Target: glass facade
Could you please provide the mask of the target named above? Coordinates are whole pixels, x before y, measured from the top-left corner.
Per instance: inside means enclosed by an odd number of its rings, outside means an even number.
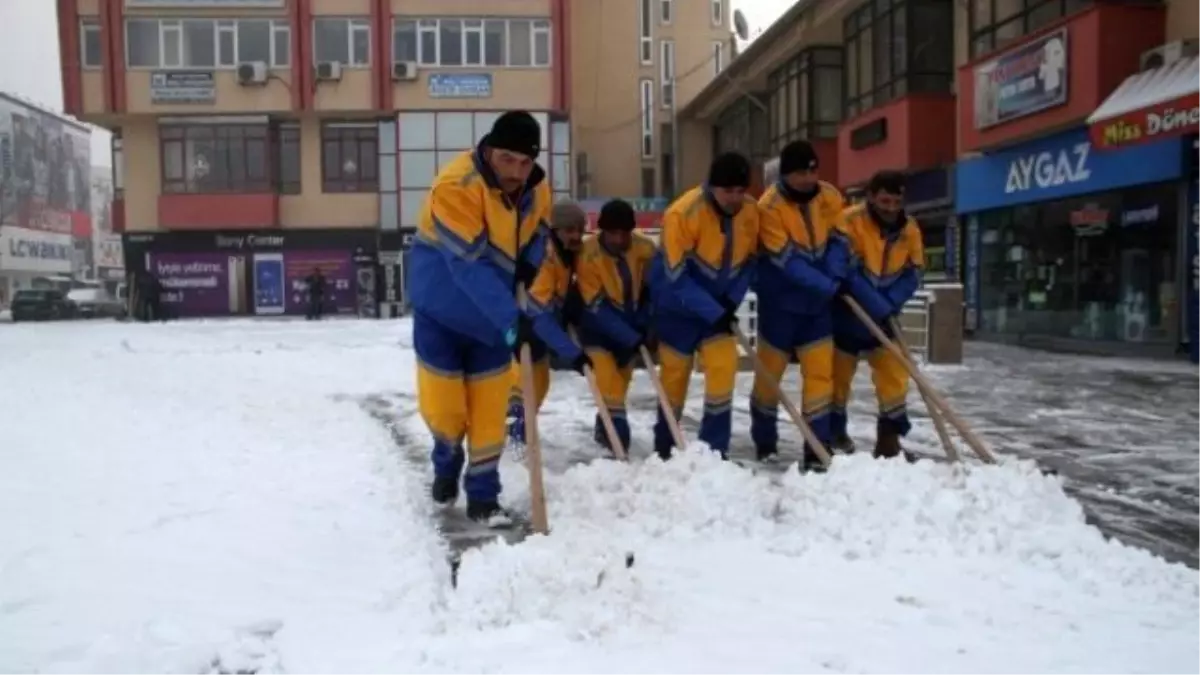
[[[1074,339],[1133,342],[1166,342],[1176,339],[1180,308],[1177,267],[1178,255],[1178,186],[1174,182],[978,213],[979,243],[979,295],[982,331],[1010,334],[1029,334]]]
[[[814,47],[802,51],[768,76],[770,145],[772,155],[777,155],[784,145],[795,140],[836,139],[838,126],[841,121],[843,71],[842,64],[843,54],[840,47]]]

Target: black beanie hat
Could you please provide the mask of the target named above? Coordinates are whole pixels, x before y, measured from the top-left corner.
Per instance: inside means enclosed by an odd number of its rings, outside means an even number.
[[[734,152],[727,152],[716,157],[710,166],[708,184],[713,187],[724,188],[736,188],[749,189],[751,181],[751,169],[749,161],[741,154]]]
[[[636,226],[636,216],[634,208],[626,201],[619,199],[613,199],[604,204],[599,214],[597,227],[601,230],[632,231]]]
[[[781,175],[786,175],[797,171],[816,170],[819,165],[819,159],[811,144],[803,140],[798,140],[785,145],[781,152],[779,170]]]
[[[482,142],[487,147],[515,152],[537,159],[540,153],[541,129],[536,119],[526,111],[510,111],[504,113],[496,119],[490,132],[485,137]]]

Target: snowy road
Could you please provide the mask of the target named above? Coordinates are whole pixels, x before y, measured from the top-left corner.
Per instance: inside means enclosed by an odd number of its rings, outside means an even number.
[[[932,462],[908,465],[852,457],[826,476],[758,474],[693,453],[671,462],[589,462],[591,406],[577,376],[558,375],[542,420],[553,535],[513,547],[493,546],[466,556],[457,592],[449,589],[444,547],[429,518],[425,434],[415,411],[409,329],[404,322],[223,321],[143,326],[107,322],[0,327],[0,671],[228,672],[401,671],[981,672],[1038,671],[1196,672],[1200,630],[1197,573],[1103,538],[1057,478],[1043,476],[1027,463],[965,469]],[[1196,375],[1176,365],[1086,360],[974,345],[967,366],[932,373],[987,439],[1056,468],[1102,526],[1125,537],[1158,527],[1149,544],[1178,559],[1195,561]],[[647,455],[653,400],[643,375],[635,383],[635,457]],[[527,504],[525,470],[510,459],[504,466],[507,498],[519,508]],[[855,436],[870,440],[870,406],[864,374],[855,405]],[[391,418],[412,443],[399,446],[364,406]],[[940,452],[931,431],[922,423],[910,443],[923,452]],[[627,550],[638,555],[633,569],[623,568]]]

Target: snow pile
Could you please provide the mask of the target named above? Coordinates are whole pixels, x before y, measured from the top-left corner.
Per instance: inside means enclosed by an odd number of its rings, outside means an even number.
[[[716,670],[1042,670],[1191,671],[1197,668],[1198,588],[1195,572],[1105,539],[1084,521],[1081,507],[1063,494],[1060,481],[1021,461],[990,467],[874,460],[865,456],[840,457],[831,473],[774,477],[723,463],[699,447],[666,463],[654,459],[626,464],[603,461],[573,468],[549,482],[551,537],[531,539],[519,547],[490,546],[464,557],[458,591],[447,604],[447,629],[502,653],[468,657],[448,647],[438,663],[457,670],[503,666],[503,671],[684,669]],[[547,657],[581,641],[596,649],[587,662],[558,666]],[[637,554],[633,568],[624,569],[625,551]]]

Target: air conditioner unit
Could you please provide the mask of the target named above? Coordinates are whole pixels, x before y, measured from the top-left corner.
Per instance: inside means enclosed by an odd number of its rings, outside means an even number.
[[[392,79],[398,81],[409,81],[417,79],[418,75],[418,64],[414,61],[402,61],[392,63]]]
[[[1200,43],[1196,40],[1176,40],[1162,45],[1142,53],[1140,60],[1140,69],[1144,71],[1173,64],[1185,58],[1196,56],[1200,53]]]
[[[319,62],[316,67],[316,79],[328,81],[340,81],[342,74],[342,63],[337,61],[329,61],[327,62]]]
[[[266,63],[261,61],[255,61],[253,62],[243,62],[238,64],[237,71],[237,77],[239,85],[265,84],[268,79],[268,68]]]

